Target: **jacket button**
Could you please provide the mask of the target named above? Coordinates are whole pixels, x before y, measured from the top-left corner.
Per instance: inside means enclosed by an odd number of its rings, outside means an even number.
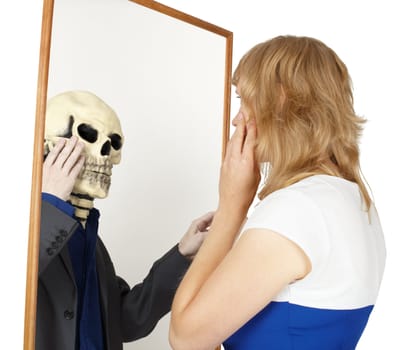
[[[66,320],[70,320],[73,319],[74,315],[74,312],[70,310],[65,310],[64,313],[64,317]]]
[[[66,237],[68,236],[68,232],[65,230],[61,229],[60,231],[59,229],[59,232],[61,236]]]
[[[55,253],[55,249],[49,248],[48,247],[46,251],[49,256],[53,255]]]

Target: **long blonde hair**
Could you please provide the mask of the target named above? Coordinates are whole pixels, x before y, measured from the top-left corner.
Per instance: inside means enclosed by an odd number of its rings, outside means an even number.
[[[274,191],[292,184],[306,177],[317,174],[324,174],[341,177],[358,184],[367,210],[371,204],[371,198],[362,178],[359,161],[359,149],[358,144],[365,119],[356,115],[353,106],[352,82],[346,67],[334,51],[317,39],[306,37],[280,36],[259,44],[254,47],[244,55],[234,73],[233,80],[241,97],[243,106],[256,121],[258,130],[257,157],[260,162],[267,162],[268,166],[264,185],[259,194],[260,200]]]

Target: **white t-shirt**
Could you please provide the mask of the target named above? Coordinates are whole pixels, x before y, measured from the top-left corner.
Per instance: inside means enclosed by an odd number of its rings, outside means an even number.
[[[368,214],[364,209],[361,195],[357,184],[340,178],[326,175],[316,175],[304,179],[292,185],[272,193],[258,203],[244,227],[243,232],[251,228],[269,229],[286,237],[297,244],[305,253],[312,263],[312,270],[305,278],[289,285],[280,293],[274,297],[274,302],[287,301],[297,305],[325,309],[353,309],[375,304],[383,274],[386,256],[385,241],[377,212],[373,204]]]

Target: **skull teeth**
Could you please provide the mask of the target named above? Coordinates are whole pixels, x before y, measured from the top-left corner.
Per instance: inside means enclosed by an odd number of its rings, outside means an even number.
[[[98,174],[102,174],[107,176],[111,176],[112,174],[112,169],[113,165],[112,162],[107,159],[97,161],[96,158],[90,157],[88,157],[85,162],[84,167],[84,172],[90,172]]]
[[[99,172],[92,171],[85,169],[79,174],[79,178],[83,180],[87,180],[90,184],[98,184],[104,189],[108,189],[110,185],[111,181],[110,175],[107,175],[103,173]]]
[[[99,187],[105,191],[109,189],[111,181],[111,177],[113,164],[109,159],[104,159],[91,156],[87,157],[83,168],[80,174],[79,173],[79,178],[86,181],[92,185],[99,185]]]

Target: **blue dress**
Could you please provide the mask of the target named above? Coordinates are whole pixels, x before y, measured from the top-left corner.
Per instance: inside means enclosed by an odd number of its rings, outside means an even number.
[[[240,329],[224,342],[224,350],[231,350],[310,350],[354,350],[357,343],[366,325],[369,316],[373,307],[369,306],[353,310],[327,310],[305,307],[283,302],[272,302]]]

